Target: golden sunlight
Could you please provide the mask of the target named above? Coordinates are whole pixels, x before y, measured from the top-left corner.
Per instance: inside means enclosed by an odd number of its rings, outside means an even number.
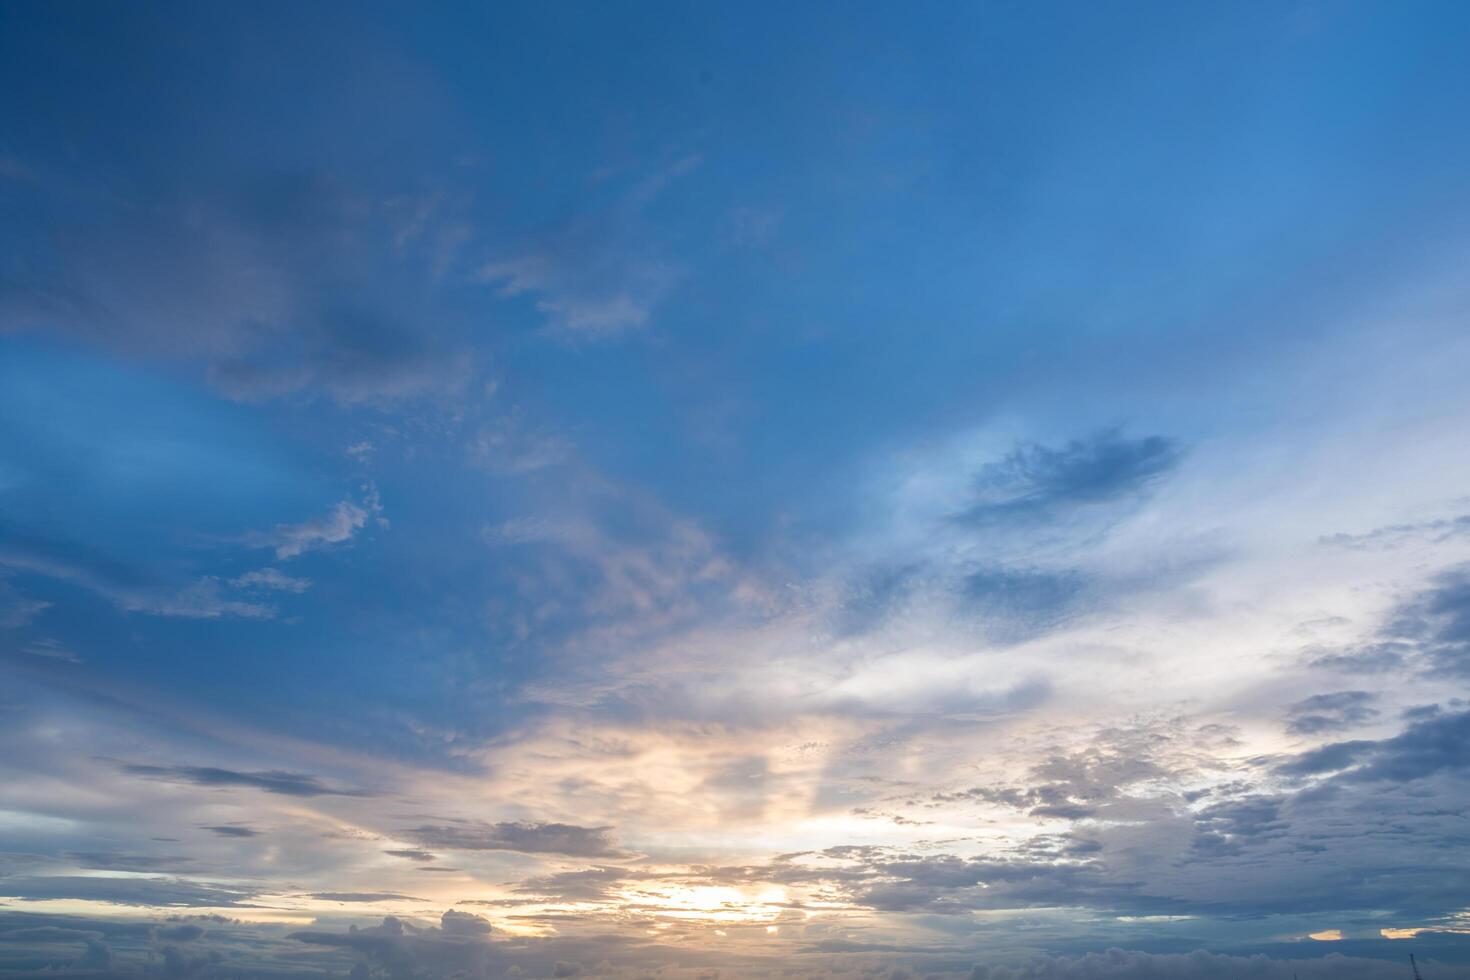
[[[786,889],[779,887],[767,887],[753,894],[732,886],[700,886],[658,885],[626,889],[619,895],[626,909],[681,919],[731,923],[760,923],[773,921],[779,917],[787,900]]]

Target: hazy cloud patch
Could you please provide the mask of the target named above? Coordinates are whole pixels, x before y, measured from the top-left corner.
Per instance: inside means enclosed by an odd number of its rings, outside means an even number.
[[[512,822],[489,823],[476,821],[423,826],[399,832],[403,836],[435,849],[517,851],[527,853],[551,853],[585,857],[621,856],[622,852],[611,842],[610,827],[587,827],[558,823]]]
[[[1163,436],[1128,438],[1118,429],[1108,429],[1084,439],[1076,439],[1057,449],[1033,443],[1019,445],[1000,461],[983,466],[975,480],[976,501],[958,517],[967,524],[980,525],[1045,520],[1061,516],[1068,510],[1139,495],[1180,464],[1184,452],[1175,441]]]
[[[207,787],[249,787],[275,794],[304,797],[325,795],[358,796],[370,795],[362,790],[337,788],[329,786],[313,775],[280,770],[254,771],[241,771],[215,767],[185,766],[162,766],[143,764],[125,764],[120,767],[126,773],[156,780],[185,783]]]
[[[1365,691],[1342,691],[1333,693],[1315,695],[1292,704],[1289,708],[1288,730],[1295,734],[1310,735],[1344,730],[1370,722],[1379,715],[1379,711],[1371,706],[1378,698],[1375,694]]]

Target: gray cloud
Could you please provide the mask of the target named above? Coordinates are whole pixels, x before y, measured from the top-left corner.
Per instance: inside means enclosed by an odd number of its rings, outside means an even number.
[[[1470,534],[1470,514],[1447,518],[1389,525],[1358,534],[1340,533],[1324,536],[1320,540],[1321,544],[1358,549],[1380,548],[1387,549],[1398,547],[1411,541],[1421,541],[1432,544],[1442,544],[1456,537]]]
[[[1288,729],[1291,733],[1309,735],[1343,730],[1364,724],[1376,718],[1379,712],[1370,705],[1377,700],[1377,695],[1366,691],[1344,691],[1312,696],[1292,704],[1289,709]]]
[[[89,852],[68,852],[66,857],[78,867],[87,869],[100,870],[138,872],[180,870],[195,862],[192,858],[181,856],[160,856]]]
[[[124,764],[120,768],[126,773],[152,779],[190,784],[207,787],[245,787],[259,789],[269,793],[301,797],[328,795],[355,796],[372,795],[363,790],[338,788],[327,785],[314,775],[278,770],[256,771],[240,771],[214,767],[178,766],[162,766],[143,764]]]
[[[1428,669],[1435,673],[1470,676],[1470,564],[1451,569],[1435,577],[1428,588],[1414,599],[1400,607],[1386,628],[1387,637],[1416,644],[1425,660]]]
[[[204,825],[198,829],[207,830],[218,836],[224,837],[243,838],[260,836],[261,832],[250,827],[238,825]]]
[[[203,884],[175,878],[159,877],[26,876],[0,877],[0,894],[24,900],[81,899],[136,906],[217,907],[244,906],[253,893],[248,891],[224,886]]]
[[[390,849],[383,852],[388,855],[415,861],[425,862],[437,860],[436,855],[428,851],[415,849]]]
[[[29,330],[70,334],[131,355],[160,356],[202,363],[211,382],[229,397],[252,400],[321,391],[347,405],[436,395],[457,386],[465,374],[465,361],[438,342],[444,317],[427,286],[423,256],[395,247],[390,210],[321,174],[258,174],[232,186],[180,187],[163,196],[138,198],[102,186],[63,192],[59,185],[35,184],[31,200],[44,233],[15,234],[4,238],[17,257],[0,286],[0,332]]]
[[[1076,956],[1038,956],[1017,965],[979,965],[970,974],[971,980],[1165,980],[1236,980],[1246,976],[1263,980],[1380,980],[1391,969],[1383,959],[1329,955],[1320,958],[1300,957],[1276,959],[1260,954],[1246,956],[1219,954],[1198,950],[1187,953],[1151,953],[1116,949]],[[1470,971],[1463,966],[1438,963],[1433,966],[1441,977],[1470,977]],[[1401,964],[1391,968],[1401,971],[1406,968]]]
[[[969,574],[964,580],[962,588],[963,600],[969,611],[981,617],[988,634],[999,642],[1020,642],[1057,626],[1082,608],[1087,596],[1088,581],[1079,573],[1067,571],[1056,572],[1027,569],[987,568]]]
[[[1354,782],[1392,781],[1405,782],[1448,772],[1458,773],[1470,770],[1470,710],[1436,715],[1415,722],[1398,735],[1382,740],[1358,740],[1333,743],[1305,752],[1279,765],[1277,770],[1287,775],[1302,776],[1339,773],[1338,779]]]
[[[1397,605],[1374,635],[1364,642],[1336,650],[1307,649],[1305,659],[1310,666],[1346,672],[1377,673],[1405,669],[1433,676],[1470,676],[1470,565],[1459,565],[1434,575],[1422,590]]]
[[[1140,494],[1179,464],[1184,454],[1175,441],[1159,435],[1130,440],[1115,428],[1055,449],[1035,444],[1020,445],[1003,459],[983,467],[975,479],[977,502],[959,516],[963,522],[980,525],[1049,519],[1077,507],[1100,504]]]
[[[527,853],[552,853],[583,857],[599,857],[618,856],[623,853],[612,843],[608,827],[587,827],[558,823],[512,822],[490,823],[475,821],[463,821],[449,824],[422,826],[400,832],[404,836],[434,849],[487,850],[517,851]]]
[[[394,917],[386,917],[378,927],[354,928],[344,934],[320,930],[305,930],[292,933],[287,938],[303,943],[336,948],[352,952],[364,963],[372,964],[396,980],[425,976],[431,977],[452,976],[483,979],[488,971],[490,924],[482,918],[454,910],[444,912],[438,928],[418,927]]]
[[[519,883],[515,890],[523,894],[549,898],[558,901],[602,901],[608,899],[618,886],[632,880],[640,880],[645,877],[627,869],[615,867],[594,867],[584,869],[528,878]]]

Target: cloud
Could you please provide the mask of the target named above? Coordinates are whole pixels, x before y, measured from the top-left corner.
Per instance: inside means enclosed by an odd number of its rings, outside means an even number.
[[[1282,800],[1270,797],[1256,795],[1227,800],[1205,807],[1194,816],[1197,833],[1191,847],[1197,852],[1204,852],[1216,857],[1235,856],[1247,847],[1256,846],[1286,834],[1287,824],[1282,817]]]
[[[1444,773],[1462,773],[1470,771],[1470,711],[1432,713],[1418,710],[1409,717],[1419,718],[1398,735],[1382,740],[1355,740],[1332,743],[1299,754],[1277,765],[1277,772],[1298,777],[1334,774],[1334,781],[1341,783],[1408,782]]]
[[[1301,753],[1289,761],[1278,765],[1277,770],[1284,774],[1296,776],[1314,775],[1340,771],[1355,765],[1362,756],[1372,749],[1376,743],[1365,740],[1332,743]]]
[[[1345,774],[1345,778],[1361,782],[1384,780],[1395,782],[1406,782],[1445,772],[1463,773],[1470,770],[1470,710],[1433,717],[1413,723],[1398,736],[1371,743],[1352,752],[1356,766]]]
[[[1307,735],[1338,731],[1364,724],[1376,718],[1379,712],[1370,705],[1377,700],[1377,695],[1366,691],[1344,691],[1335,693],[1315,695],[1292,704],[1288,709],[1290,717],[1287,727],[1291,733]]]
[[[1324,651],[1316,648],[1307,652],[1307,665],[1316,668],[1354,674],[1376,674],[1392,672],[1404,668],[1410,661],[1415,651],[1413,645],[1400,642],[1366,643],[1347,649]]]
[[[204,825],[198,829],[207,830],[218,836],[236,838],[245,838],[261,836],[261,832],[248,826],[238,825]]]
[[[249,352],[216,360],[208,369],[209,383],[231,398],[243,401],[264,401],[301,391],[322,390],[344,404],[393,402],[456,390],[469,374],[469,362],[463,358],[436,357],[430,353],[424,336],[380,314],[347,308],[324,311],[312,320],[275,333],[268,343],[253,344]]]
[[[393,849],[382,852],[388,855],[414,861],[425,862],[437,860],[436,855],[429,851],[414,849]]]
[[[314,892],[308,894],[308,897],[319,900],[346,903],[374,903],[388,901],[425,901],[422,899],[390,892]]]
[[[16,629],[27,625],[38,615],[53,604],[49,602],[31,598],[22,594],[8,582],[0,577],[0,629]]]
[[[516,885],[517,892],[562,902],[583,901],[607,901],[617,887],[637,877],[635,873],[623,868],[613,867],[594,867],[527,878]]]
[[[108,902],[125,905],[159,907],[243,907],[254,893],[224,886],[203,884],[176,878],[156,877],[30,876],[0,877],[0,894],[27,901],[74,899]]]
[[[120,767],[126,773],[158,780],[185,783],[207,787],[251,787],[275,794],[304,797],[325,795],[356,796],[371,795],[362,790],[331,787],[312,775],[280,770],[257,771],[251,772],[212,767],[178,766],[161,766],[142,764],[125,764]]]
[[[179,181],[161,194],[137,196],[102,183],[36,185],[26,217],[3,242],[17,256],[0,287],[0,331],[61,332],[129,355],[199,362],[212,385],[231,398],[254,401],[301,393],[326,395],[344,404],[378,404],[440,395],[461,385],[468,363],[436,336],[444,314],[427,287],[423,256],[394,248],[390,215],[372,200],[321,173],[260,173],[207,186]]]
[[[1178,778],[1182,773],[1165,756],[1166,744],[1156,731],[1109,730],[1098,735],[1091,745],[1071,752],[1055,753],[1035,763],[1029,771],[1032,782],[1021,785],[989,785],[932,794],[930,802],[947,803],[971,800],[1026,811],[1029,816],[1075,820],[1091,817],[1150,785]]]
[[[1158,435],[1135,439],[1125,438],[1119,429],[1109,429],[1085,439],[1073,440],[1061,448],[1050,448],[1033,443],[1020,445],[1001,460],[983,467],[974,481],[978,500],[957,518],[965,523],[982,526],[1054,519],[1073,509],[1139,495],[1180,464],[1184,453],[1174,440]]]
[[[1272,958],[1261,954],[1244,956],[1211,953],[1200,949],[1190,953],[1153,953],[1116,949],[1076,956],[1038,956],[1017,965],[981,965],[974,967],[969,980],[1155,980],[1237,980],[1243,976],[1265,980],[1380,980],[1388,966],[1383,959],[1334,955],[1321,958]],[[1437,963],[1436,967],[1450,977],[1467,975],[1466,969]]]
[[[1402,546],[1410,542],[1422,542],[1430,544],[1442,544],[1454,538],[1470,535],[1470,514],[1463,514],[1455,517],[1389,525],[1377,528],[1365,533],[1355,534],[1341,532],[1319,538],[1321,544],[1364,550],[1372,548],[1390,549]]]
[[[155,928],[154,933],[156,938],[182,942],[191,942],[203,937],[207,931],[205,927],[196,923],[186,922],[163,925]]]
[[[136,872],[180,870],[187,870],[187,866],[195,863],[193,858],[182,856],[167,856],[137,855],[91,852],[68,852],[66,857],[78,867],[85,869]]]
[[[1088,592],[1088,582],[1080,573],[1072,571],[1057,572],[1028,569],[987,568],[967,574],[962,585],[962,599],[968,610],[984,620],[987,631],[998,641],[1013,642],[1024,640],[1057,625],[1082,608]]]
[[[692,170],[699,160],[691,156],[636,184],[606,210],[584,215],[560,227],[548,231],[483,263],[476,274],[481,281],[497,285],[500,296],[535,295],[535,306],[557,331],[580,336],[607,336],[646,326],[652,313],[680,277],[679,267],[661,255],[643,217],[647,206],[672,180]]]
[[[832,618],[832,628],[835,634],[842,637],[863,635],[880,625],[922,586],[922,565],[915,563],[893,566],[882,566],[864,569],[852,577],[844,586],[839,605]]]
[[[1374,633],[1362,641],[1337,648],[1310,647],[1304,651],[1304,660],[1309,666],[1343,672],[1368,674],[1407,670],[1424,675],[1443,677],[1470,677],[1470,565],[1456,565],[1433,575],[1418,592],[1397,603]]]
[[[1470,677],[1470,565],[1462,565],[1443,572],[1433,578],[1428,589],[1400,607],[1385,628],[1386,638],[1416,644],[1430,672]]]
[[[205,576],[186,586],[174,587],[143,581],[134,570],[115,567],[90,555],[67,556],[57,553],[65,549],[52,542],[12,542],[10,547],[0,551],[0,566],[63,581],[97,593],[121,610],[165,617],[197,619],[215,619],[229,617],[249,619],[269,619],[275,615],[275,608],[262,603],[243,601],[228,597],[216,576]]]
[[[495,473],[519,476],[566,464],[573,456],[574,446],[569,440],[557,434],[538,431],[526,425],[520,411],[511,411],[484,425],[468,447],[470,461]]]
[[[423,826],[399,832],[404,836],[436,849],[483,850],[502,850],[529,853],[551,853],[582,857],[621,856],[622,852],[612,842],[608,827],[587,827],[558,823],[513,822],[487,823],[473,820],[449,824]]]
[[[312,583],[310,579],[288,576],[274,568],[268,567],[243,574],[230,580],[230,584],[236,588],[284,591],[300,594],[309,589]]]
[[[286,560],[327,545],[349,541],[367,524],[369,510],[349,500],[343,500],[335,505],[326,516],[315,518],[296,524],[277,524],[271,532],[255,532],[245,538],[246,543],[256,547],[274,548],[277,559]]]
[[[381,968],[394,980],[407,980],[414,977],[442,977],[485,978],[488,971],[490,925],[484,918],[450,909],[443,914],[438,927],[419,927],[394,917],[386,917],[378,927],[354,928],[343,934],[321,930],[303,930],[289,934],[287,938],[303,943],[342,949],[356,954],[362,961]]]

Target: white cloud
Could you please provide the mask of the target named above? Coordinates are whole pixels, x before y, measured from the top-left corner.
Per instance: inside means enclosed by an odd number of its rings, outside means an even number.
[[[278,524],[271,532],[258,532],[248,536],[247,541],[255,546],[273,548],[278,559],[286,560],[325,546],[349,541],[365,526],[369,516],[369,509],[344,499],[334,506],[327,515],[295,524]]]
[[[288,576],[274,568],[268,567],[248,572],[230,580],[230,584],[238,588],[284,591],[299,593],[305,592],[312,584],[310,579]]]

